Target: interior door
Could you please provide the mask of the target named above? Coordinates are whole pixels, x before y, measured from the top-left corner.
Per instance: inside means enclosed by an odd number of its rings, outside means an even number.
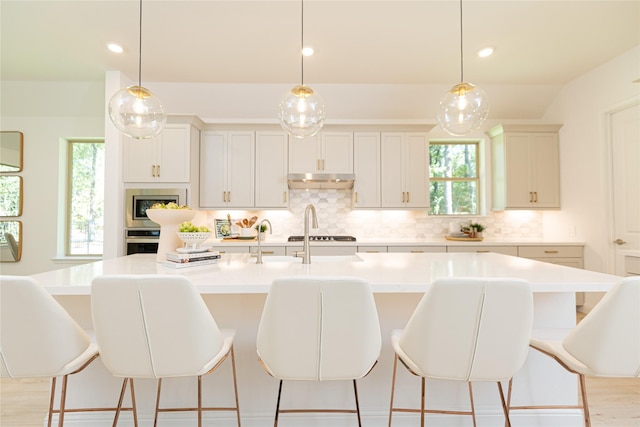
[[[640,170],[638,163],[640,156],[640,101],[628,107],[615,112],[610,115],[612,146],[612,167],[614,234],[613,238],[615,250],[615,273],[619,275],[626,275],[628,270],[625,266],[625,258],[631,255],[640,256]]]

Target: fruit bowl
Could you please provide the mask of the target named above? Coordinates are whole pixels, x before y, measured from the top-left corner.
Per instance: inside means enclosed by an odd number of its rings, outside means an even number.
[[[212,232],[177,232],[178,237],[183,241],[185,245],[184,247],[190,249],[197,249],[199,245],[205,241],[211,236]]]

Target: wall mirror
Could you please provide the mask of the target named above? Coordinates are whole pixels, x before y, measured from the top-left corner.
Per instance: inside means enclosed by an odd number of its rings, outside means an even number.
[[[0,262],[16,262],[20,261],[22,252],[22,221],[0,221]]]
[[[22,194],[23,193],[22,186],[22,177],[13,175],[0,175],[0,194],[2,194],[2,198],[0,198],[0,216],[5,217],[13,217],[22,215],[22,203],[23,199]]]
[[[22,132],[12,131],[0,131],[0,172],[18,172],[22,170],[23,164],[23,136]]]

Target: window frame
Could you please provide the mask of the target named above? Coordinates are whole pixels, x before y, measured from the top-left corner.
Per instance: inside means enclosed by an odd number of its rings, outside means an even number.
[[[432,181],[443,182],[476,182],[476,206],[477,210],[475,213],[455,214],[445,213],[447,214],[437,214],[433,213],[431,205],[428,214],[431,217],[476,217],[482,215],[483,210],[483,201],[482,197],[483,193],[481,164],[482,148],[482,141],[478,139],[451,139],[443,140],[439,139],[429,140],[429,153],[432,145],[470,145],[475,146],[475,178],[456,178],[452,177],[440,178],[431,177],[431,166],[429,173],[429,188]]]

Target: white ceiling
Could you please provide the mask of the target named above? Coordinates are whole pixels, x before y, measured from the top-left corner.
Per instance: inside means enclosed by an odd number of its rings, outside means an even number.
[[[477,85],[517,87],[558,87],[640,44],[640,0],[562,1],[556,0],[508,1],[464,0],[464,79]],[[300,82],[301,4],[299,0],[198,0],[143,0],[142,82],[189,82],[295,84]],[[460,82],[459,4],[457,0],[395,1],[352,0],[348,1],[304,0],[304,43],[314,47],[316,54],[305,60],[304,79],[307,84],[454,84]],[[104,81],[106,70],[121,70],[135,81],[138,73],[138,1],[48,0],[0,0],[1,80],[46,81]],[[107,51],[105,45],[109,40],[123,43],[127,51],[119,56]],[[481,59],[474,54],[477,50],[489,44],[497,49],[492,57]]]

